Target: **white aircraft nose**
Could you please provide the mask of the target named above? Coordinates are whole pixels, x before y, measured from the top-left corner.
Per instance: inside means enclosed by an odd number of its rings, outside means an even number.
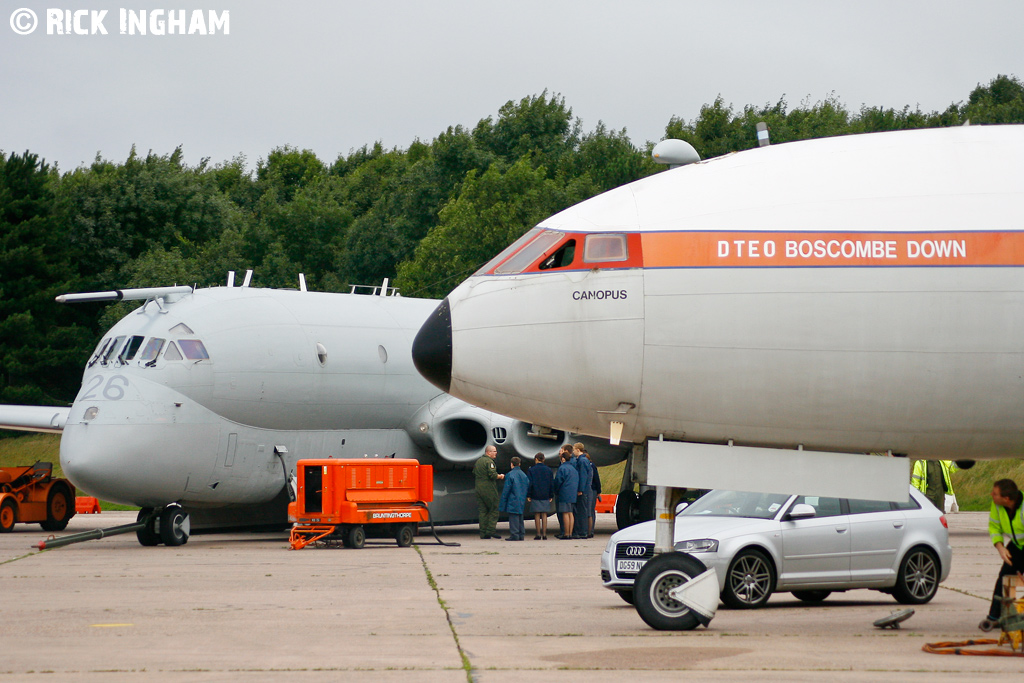
[[[65,476],[79,489],[104,500],[117,503],[147,507],[164,505],[181,498],[188,472],[179,470],[159,454],[153,452],[154,441],[146,438],[144,431],[148,426],[133,426],[89,424],[74,424],[66,427],[61,439],[60,460]]]

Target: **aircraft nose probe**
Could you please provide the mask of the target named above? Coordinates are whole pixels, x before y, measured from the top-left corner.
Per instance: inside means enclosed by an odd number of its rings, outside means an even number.
[[[412,355],[415,366],[422,376],[443,391],[448,392],[451,384],[452,358],[452,333],[450,307],[447,296],[424,323],[415,337],[412,347]]]

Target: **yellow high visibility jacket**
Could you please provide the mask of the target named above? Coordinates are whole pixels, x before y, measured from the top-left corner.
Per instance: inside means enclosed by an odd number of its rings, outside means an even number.
[[[921,493],[927,493],[927,461],[923,460],[917,460],[914,465],[911,478],[911,482]],[[939,461],[943,475],[946,492],[951,495],[955,495],[951,481],[950,474],[957,469],[955,462],[948,460]]]
[[[1007,508],[997,505],[993,502],[990,507],[989,532],[993,545],[1001,541],[1006,547],[1013,543],[1019,548],[1024,548],[1024,505],[1019,505],[1016,512],[1011,519]]]

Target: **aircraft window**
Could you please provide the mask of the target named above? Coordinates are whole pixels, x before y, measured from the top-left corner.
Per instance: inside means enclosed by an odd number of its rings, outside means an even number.
[[[144,336],[132,336],[125,345],[119,357],[120,362],[126,362],[132,360],[136,355],[144,340]]]
[[[576,240],[571,239],[555,252],[541,263],[539,267],[541,270],[563,268],[571,265],[574,261]]]
[[[508,257],[534,238],[541,232],[541,228],[533,228],[525,233],[502,251],[479,270],[477,274],[485,273],[504,261]]]
[[[169,332],[178,335],[191,335],[195,334],[192,329],[183,323],[179,323],[170,329]]]
[[[495,268],[495,274],[516,274],[520,273],[536,261],[563,239],[564,233],[550,231],[544,231],[526,246],[504,263]]]
[[[209,359],[209,355],[203,343],[199,340],[183,340],[177,340],[182,352],[187,359],[194,360],[198,360]]]
[[[139,361],[154,361],[157,357],[165,341],[164,339],[158,338],[151,338],[142,351],[139,357]]]
[[[793,503],[793,507],[799,504],[808,504],[815,508],[817,518],[825,517],[838,516],[842,514],[840,500],[836,498],[813,496],[798,496]]]
[[[625,234],[591,234],[586,236],[584,252],[584,260],[591,263],[604,262],[625,261],[628,257],[628,252]]]
[[[105,339],[101,340],[89,362],[87,367],[90,367],[98,361],[103,355],[106,348],[112,341],[109,337]]]
[[[112,358],[113,358],[115,353],[118,349],[125,338],[124,336],[120,336],[115,338],[112,344],[108,347],[104,356],[102,357],[101,364],[104,365]]]
[[[327,351],[325,347],[322,343],[318,342],[316,345],[317,358],[321,366],[325,365],[327,361]]]
[[[182,360],[183,358],[177,347],[174,342],[168,343],[166,351],[164,353],[164,361],[175,361]]]

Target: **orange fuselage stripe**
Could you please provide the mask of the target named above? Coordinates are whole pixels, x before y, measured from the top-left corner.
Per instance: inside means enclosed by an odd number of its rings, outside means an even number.
[[[655,268],[718,267],[900,266],[1024,266],[1024,232],[971,232],[926,233],[866,232],[659,232],[642,234],[644,267]]]

